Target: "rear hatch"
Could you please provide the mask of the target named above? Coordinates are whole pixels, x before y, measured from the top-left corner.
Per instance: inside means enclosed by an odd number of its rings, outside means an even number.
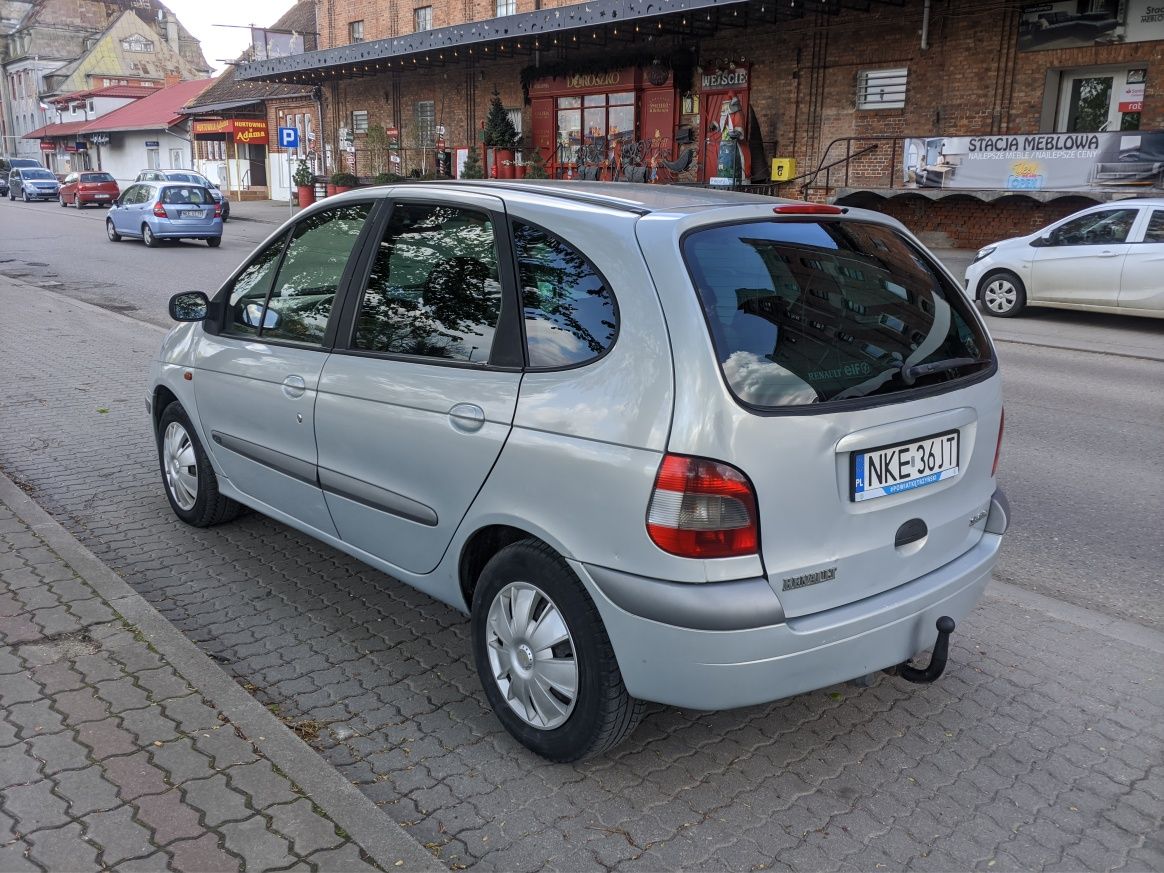
[[[114,178],[109,173],[81,173],[76,189],[81,193],[85,194],[87,198],[102,201],[111,200],[117,197],[119,193],[119,188]]]
[[[678,413],[670,450],[732,463],[750,478],[756,494],[764,569],[790,617],[821,611],[893,588],[953,561],[982,538],[982,519],[973,519],[990,501],[1001,406],[994,351],[982,324],[960,292],[923,252],[890,225],[839,215],[773,216],[770,207],[764,219],[696,226],[684,236],[680,247],[718,359],[721,398],[705,398],[704,423],[688,428]]]
[[[216,211],[216,205],[208,189],[195,185],[168,185],[161,189],[159,199],[168,219],[180,226],[188,226],[192,229],[208,228],[212,226]]]

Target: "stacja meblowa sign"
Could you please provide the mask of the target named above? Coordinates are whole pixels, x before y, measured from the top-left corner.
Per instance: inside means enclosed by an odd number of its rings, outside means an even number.
[[[224,134],[233,136],[235,143],[268,144],[268,129],[266,120],[228,119],[219,120],[196,120],[193,124],[193,131],[194,135],[217,134]]]

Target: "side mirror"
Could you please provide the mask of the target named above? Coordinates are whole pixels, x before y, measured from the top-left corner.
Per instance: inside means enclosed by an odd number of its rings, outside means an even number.
[[[200,291],[191,291],[177,294],[171,297],[168,306],[170,317],[174,320],[180,322],[196,322],[206,320],[209,310],[209,300],[206,294]]]

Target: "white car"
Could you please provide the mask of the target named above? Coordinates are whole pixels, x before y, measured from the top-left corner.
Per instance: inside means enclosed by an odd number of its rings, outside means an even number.
[[[966,293],[982,302],[985,313],[999,317],[1017,316],[1027,305],[1109,312],[1164,318],[1164,226],[1164,198],[1128,200],[1100,205],[1079,212],[1032,234],[984,246],[966,271]]]

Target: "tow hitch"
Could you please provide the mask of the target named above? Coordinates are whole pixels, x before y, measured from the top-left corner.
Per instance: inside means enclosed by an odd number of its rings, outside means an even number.
[[[906,680],[913,683],[932,683],[940,677],[945,669],[948,657],[949,638],[955,627],[955,621],[950,616],[943,616],[937,619],[936,625],[938,633],[937,639],[933,647],[931,661],[923,670],[910,666],[908,662],[899,665],[898,670],[899,675]]]

